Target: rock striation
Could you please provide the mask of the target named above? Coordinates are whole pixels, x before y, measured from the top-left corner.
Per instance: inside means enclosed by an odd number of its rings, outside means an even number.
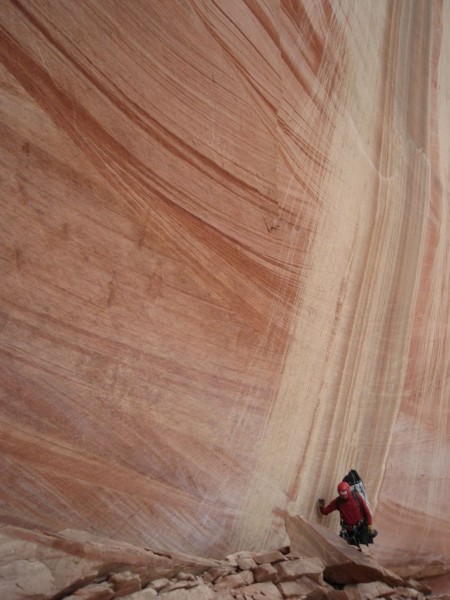
[[[380,537],[373,554],[387,568],[413,572],[419,567],[448,578],[450,535],[450,409],[450,300],[450,114],[450,2],[446,0],[82,0],[2,0],[0,14],[0,513],[9,523],[32,522],[45,531],[76,529],[164,552],[219,558],[243,549],[280,548],[286,545],[286,515],[299,513],[315,523],[317,497],[332,498],[339,480],[353,467],[364,477]],[[332,516],[326,522],[331,532],[338,527]]]

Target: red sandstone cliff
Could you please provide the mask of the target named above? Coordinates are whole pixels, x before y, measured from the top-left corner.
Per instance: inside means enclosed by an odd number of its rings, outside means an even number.
[[[157,549],[217,557],[236,550],[278,547],[285,542],[284,518],[289,512],[314,519],[317,496],[332,497],[338,479],[353,467],[365,476],[379,533],[376,556],[386,566],[450,561],[449,306],[450,259],[449,194],[450,2],[441,1],[251,1],[3,0],[0,12],[1,239],[0,345],[1,513],[9,519],[27,519],[53,529],[78,528]]]

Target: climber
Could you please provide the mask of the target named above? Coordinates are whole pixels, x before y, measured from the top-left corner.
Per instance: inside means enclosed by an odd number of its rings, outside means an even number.
[[[373,528],[373,520],[372,515],[363,497],[356,491],[351,489],[350,485],[345,480],[338,484],[338,493],[340,494],[325,507],[325,500],[321,498],[318,502],[319,510],[323,515],[327,515],[335,510],[339,511],[341,518],[341,531],[340,536],[347,541],[348,544],[356,546],[361,550],[361,544],[366,545],[373,543],[373,539],[377,533]]]

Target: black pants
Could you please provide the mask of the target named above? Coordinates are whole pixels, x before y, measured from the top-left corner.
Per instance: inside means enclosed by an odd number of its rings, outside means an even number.
[[[364,545],[373,544],[373,537],[369,534],[368,527],[367,523],[363,522],[360,526],[355,526],[351,529],[347,529],[344,525],[341,529],[340,537],[347,541],[348,544],[357,546]]]

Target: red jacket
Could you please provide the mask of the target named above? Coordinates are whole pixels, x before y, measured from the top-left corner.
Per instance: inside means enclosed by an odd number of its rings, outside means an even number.
[[[325,507],[320,507],[320,512],[325,515],[326,515],[338,509],[346,526],[352,526],[356,524],[364,518],[368,525],[372,525],[372,515],[363,497],[356,492],[359,502],[354,498],[353,493],[349,495],[348,499],[344,500],[339,497],[336,498]]]

